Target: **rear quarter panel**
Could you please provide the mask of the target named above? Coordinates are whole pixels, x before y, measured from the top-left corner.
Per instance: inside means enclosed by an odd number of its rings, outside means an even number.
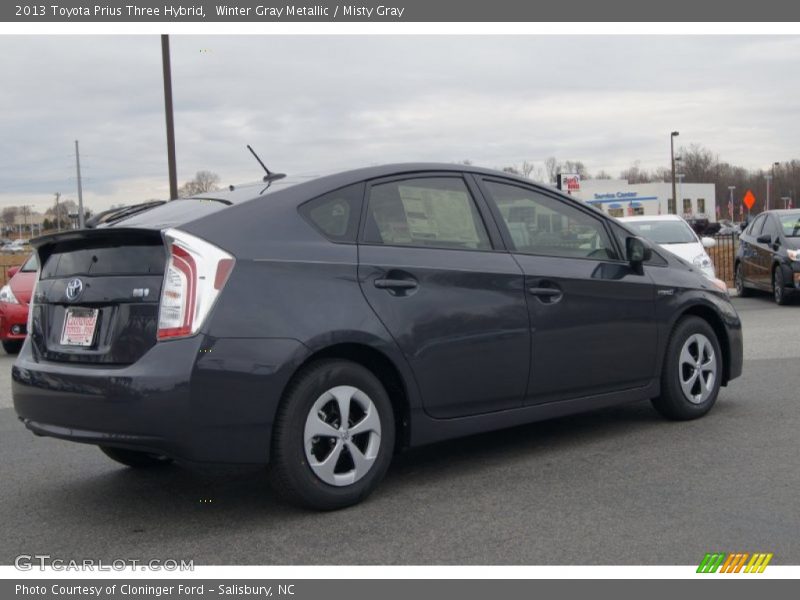
[[[365,300],[357,279],[358,247],[354,244],[329,242],[300,216],[296,207],[309,197],[298,198],[289,196],[280,198],[274,196],[236,206],[182,228],[217,245],[235,256],[236,265],[204,329],[209,339],[238,338],[269,340],[294,340],[302,344],[302,350],[291,358],[293,371],[316,352],[340,343],[363,343],[381,352],[396,366],[404,380],[409,403],[412,408],[419,405],[417,389],[411,371],[392,338]]]

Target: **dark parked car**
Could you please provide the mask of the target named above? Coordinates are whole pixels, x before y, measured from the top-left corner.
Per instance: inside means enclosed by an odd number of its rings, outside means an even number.
[[[720,388],[742,373],[742,339],[739,319],[727,296],[693,266],[651,246],[622,225],[576,199],[509,174],[460,165],[416,164],[373,167],[293,184],[288,178],[260,187],[173,201],[96,228],[45,236],[34,241],[42,266],[33,301],[31,332],[12,371],[15,410],[33,433],[98,445],[110,458],[137,468],[171,461],[269,464],[276,488],[295,503],[323,510],[359,502],[377,486],[396,450],[436,441],[649,398],[660,413],[673,420],[698,418],[712,409]]]
[[[747,296],[752,288],[771,292],[776,303],[780,305],[786,304],[794,294],[800,291],[800,210],[772,210],[760,214],[751,222],[741,234],[735,262],[735,285],[740,296]]]

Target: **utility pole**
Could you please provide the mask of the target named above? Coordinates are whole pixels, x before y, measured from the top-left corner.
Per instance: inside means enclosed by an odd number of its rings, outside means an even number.
[[[60,191],[55,194],[55,211],[56,223],[57,231],[59,232],[61,231],[60,224],[59,201],[60,197]]]
[[[79,144],[78,140],[75,140],[75,149],[76,161],[77,179],[78,201],[78,221],[79,229],[84,229],[84,214],[82,194],[82,185],[79,152]]]
[[[170,200],[176,199],[178,195],[175,150],[175,143],[173,109],[170,56],[169,39],[169,35],[161,35],[163,79],[165,106],[167,137],[168,166],[169,172]]]

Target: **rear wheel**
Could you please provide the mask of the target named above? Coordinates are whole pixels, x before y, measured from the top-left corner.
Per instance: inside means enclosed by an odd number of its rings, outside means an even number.
[[[773,295],[775,302],[779,305],[787,305],[789,298],[789,294],[787,294],[785,287],[785,283],[782,270],[780,266],[776,266],[773,272]]]
[[[23,344],[23,340],[3,340],[2,343],[3,348],[7,354],[18,354],[20,351]]]
[[[380,381],[368,369],[349,361],[334,359],[320,361],[311,365],[298,374],[287,390],[275,421],[272,444],[271,468],[272,482],[276,490],[291,503],[318,510],[334,510],[354,504],[366,498],[382,479],[390,463],[394,446],[395,426],[393,409],[389,397]]]
[[[110,458],[117,462],[133,468],[147,468],[167,465],[171,463],[172,459],[167,456],[106,446],[100,446],[100,450]]]
[[[706,321],[697,317],[691,316],[681,319],[674,329],[667,347],[661,383],[661,395],[651,401],[657,411],[667,418],[675,420],[688,420],[703,416],[712,408],[717,399],[723,372],[722,354],[716,334]]]
[[[751,290],[744,285],[743,270],[741,263],[737,263],[735,271],[735,286],[737,293],[739,297],[746,297],[751,295]]]

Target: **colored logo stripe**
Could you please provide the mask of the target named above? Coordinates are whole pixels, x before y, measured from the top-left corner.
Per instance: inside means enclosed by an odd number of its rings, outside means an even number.
[[[752,554],[746,553],[706,553],[696,571],[698,573],[737,573],[741,572],[748,573],[763,573],[773,556],[773,553],[756,553]]]

